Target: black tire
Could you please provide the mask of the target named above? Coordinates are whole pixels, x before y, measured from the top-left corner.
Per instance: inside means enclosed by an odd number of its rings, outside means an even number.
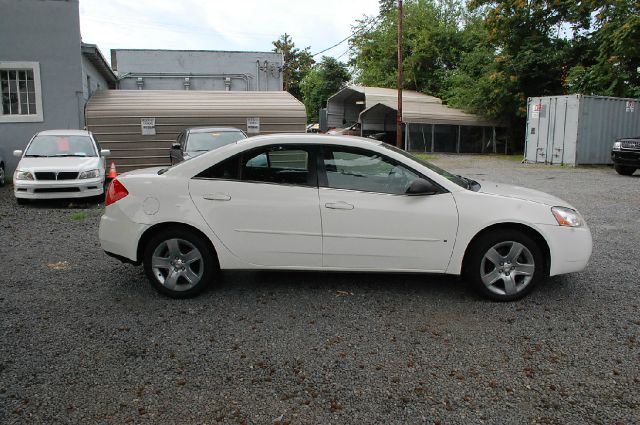
[[[28,199],[20,198],[16,198],[16,201],[18,205],[25,206],[23,205],[28,205],[30,201]]]
[[[1,187],[5,186],[6,180],[5,174],[5,170],[4,163],[0,163],[0,187]]]
[[[495,301],[514,301],[522,298],[532,291],[536,284],[546,276],[546,268],[545,259],[539,246],[531,237],[517,230],[511,229],[499,229],[482,234],[474,241],[465,258],[463,274],[472,287],[483,296]],[[493,248],[498,255],[500,263],[496,264],[484,256],[492,257],[489,251]],[[515,259],[509,257],[512,246],[516,253],[520,246],[525,247]],[[488,281],[497,277],[495,283],[486,285],[483,281],[483,274]],[[532,269],[533,273],[527,276],[520,274]],[[507,285],[507,281],[516,283],[512,285]]]
[[[629,176],[633,174],[636,170],[636,168],[634,167],[629,166],[615,165],[614,167],[616,172],[621,175]]]
[[[184,227],[176,227],[161,230],[151,237],[144,248],[143,259],[145,273],[155,289],[161,293],[172,298],[188,298],[196,296],[204,290],[213,280],[219,276],[219,268],[216,253],[205,239],[192,230]],[[179,265],[173,265],[177,260],[170,253],[168,241],[178,240],[178,250],[181,261]],[[193,249],[197,250],[200,255],[201,259],[189,264],[186,262]],[[154,253],[163,259],[163,266],[155,269],[152,264]],[[198,274],[199,278],[195,284],[190,283],[186,275],[190,270],[190,277]],[[175,284],[168,285],[168,279],[173,270],[177,276]],[[163,267],[166,260],[175,262]]]

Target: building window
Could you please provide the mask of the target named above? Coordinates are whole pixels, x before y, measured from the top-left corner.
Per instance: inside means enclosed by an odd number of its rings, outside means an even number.
[[[0,96],[1,101],[0,114],[0,122],[34,122],[43,121],[39,64],[36,62],[0,62]]]

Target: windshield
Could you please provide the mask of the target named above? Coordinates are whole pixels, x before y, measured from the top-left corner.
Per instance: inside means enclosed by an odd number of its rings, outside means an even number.
[[[402,155],[408,158],[417,162],[449,180],[450,181],[466,189],[471,189],[473,183],[477,183],[465,178],[460,176],[454,175],[426,161],[394,146],[386,143],[382,143],[381,145],[386,148]]]
[[[87,136],[57,135],[39,135],[33,139],[25,153],[25,157],[53,157],[76,156],[80,157],[97,156],[92,139]]]
[[[223,132],[199,133],[190,133],[187,142],[185,151],[189,152],[203,152],[212,150],[233,143],[247,137],[240,131],[225,131]]]

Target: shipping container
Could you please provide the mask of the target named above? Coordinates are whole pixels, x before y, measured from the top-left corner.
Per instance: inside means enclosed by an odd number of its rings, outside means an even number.
[[[304,133],[306,129],[306,114],[304,105],[286,91],[258,92],[247,91],[229,92],[220,91],[122,90],[105,90],[96,92],[86,105],[85,114],[87,129],[92,131],[102,148],[112,150],[109,162],[113,161],[119,173],[138,168],[169,165],[169,152],[179,133],[190,127],[233,127],[243,130],[248,136],[279,133]]]
[[[610,156],[613,142],[618,138],[640,136],[640,111],[638,111],[638,99],[575,95],[536,97],[528,98],[527,123],[525,150],[525,161],[533,163],[542,163],[560,165],[612,164]]]

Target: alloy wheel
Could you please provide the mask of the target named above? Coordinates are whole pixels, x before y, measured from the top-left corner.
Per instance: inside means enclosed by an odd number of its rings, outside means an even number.
[[[194,287],[201,281],[204,271],[204,264],[202,254],[195,245],[186,240],[178,238],[172,238],[162,242],[157,246],[152,255],[151,267],[153,274],[160,284],[173,291],[186,291]]]
[[[523,291],[532,280],[535,272],[535,263],[534,258],[530,250],[524,245],[518,242],[512,241],[504,241],[496,244],[489,249],[484,255],[480,264],[480,276],[483,283],[488,290],[498,295],[513,295]]]

